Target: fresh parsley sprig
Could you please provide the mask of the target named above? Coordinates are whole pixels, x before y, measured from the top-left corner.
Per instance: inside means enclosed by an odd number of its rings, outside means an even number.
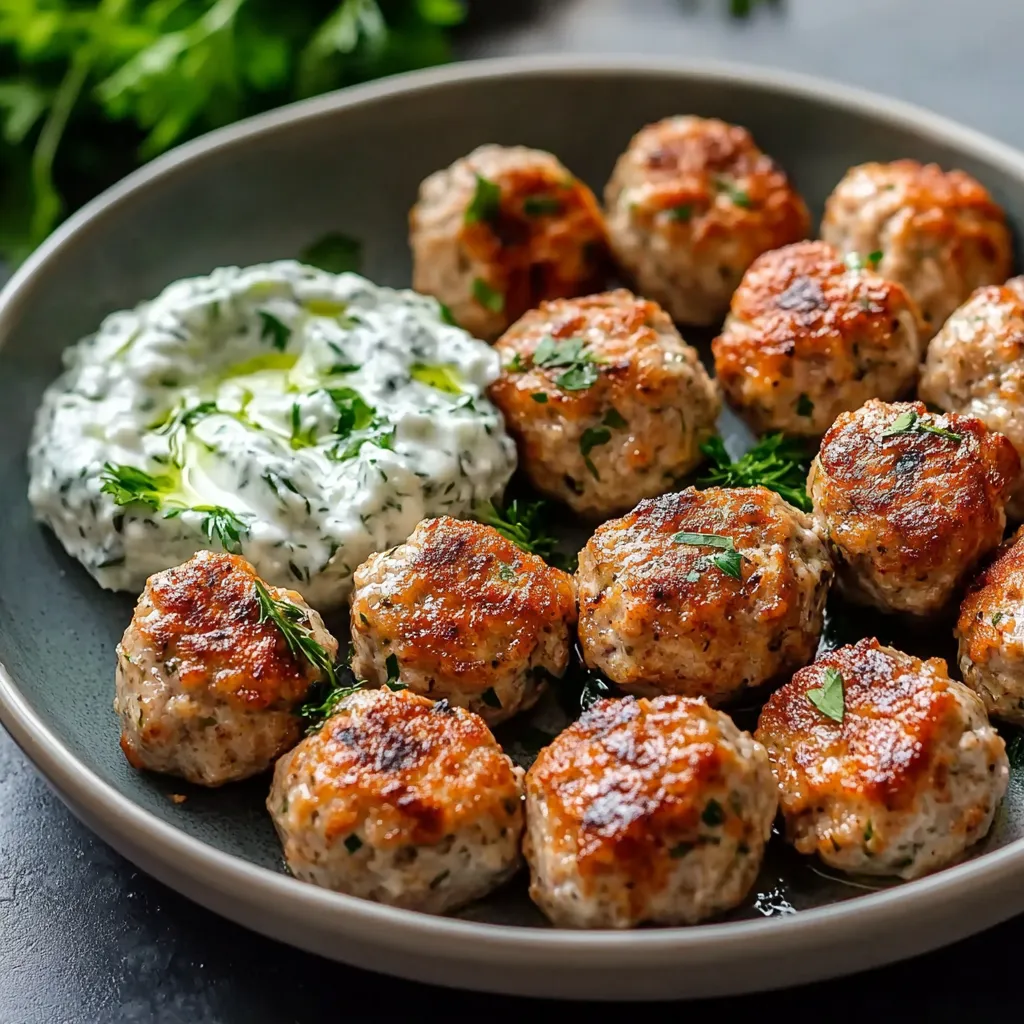
[[[702,555],[685,578],[689,582],[696,582],[707,568],[713,566],[726,575],[738,580],[742,580],[742,556],[735,546],[733,538],[717,534],[695,533],[681,531],[672,536],[673,543],[698,547],[710,547],[719,549],[719,553],[712,555]]]
[[[810,463],[810,454],[802,441],[785,438],[781,433],[766,437],[736,461],[731,460],[721,438],[716,436],[701,445],[701,450],[709,460],[710,468],[695,481],[698,488],[721,487],[728,488],[762,486],[774,491],[795,506],[809,512],[812,504],[806,493],[805,485]]]
[[[555,385],[565,391],[575,391],[588,390],[600,377],[599,365],[600,361],[587,347],[585,340],[580,338],[570,338],[558,341],[549,335],[543,338],[534,351],[532,358],[533,365],[544,368],[566,368],[555,380]]]
[[[463,222],[467,225],[479,223],[494,224],[499,218],[501,211],[501,189],[498,184],[477,173],[474,195],[466,209]]]
[[[825,716],[841,724],[844,718],[845,708],[845,701],[844,680],[842,675],[836,668],[828,667],[824,670],[823,686],[810,689],[806,692],[807,699]]]
[[[940,436],[957,443],[963,441],[963,435],[935,426],[924,419],[914,410],[906,410],[900,413],[890,426],[882,432],[881,437],[886,438],[909,433],[930,433]]]
[[[146,506],[155,511],[160,507],[164,493],[174,482],[168,477],[162,475],[154,476],[132,466],[107,462],[104,466],[101,475],[101,493],[110,494],[117,505],[123,506],[135,503]]]
[[[290,601],[273,598],[261,580],[253,578],[260,611],[259,623],[270,622],[279,630],[293,656],[302,657],[318,670],[332,687],[338,687],[336,670],[332,659],[326,650],[315,638],[309,626],[307,613]]]
[[[475,509],[475,515],[479,521],[491,526],[507,539],[524,551],[531,553],[568,572],[575,571],[575,556],[565,556],[557,550],[558,538],[551,533],[547,525],[549,504],[543,501],[525,502],[514,500],[503,509],[491,501],[478,504]]]

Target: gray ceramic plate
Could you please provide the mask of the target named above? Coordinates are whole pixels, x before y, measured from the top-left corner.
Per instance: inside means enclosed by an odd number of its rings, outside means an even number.
[[[58,372],[60,351],[110,312],[151,296],[172,280],[225,264],[246,264],[295,254],[327,230],[341,230],[365,240],[367,275],[385,284],[407,284],[406,214],[421,178],[482,142],[522,143],[554,151],[578,174],[599,189],[631,134],[646,122],[680,111],[717,116],[749,126],[763,147],[789,169],[815,212],[848,165],[908,156],[964,168],[987,184],[1017,226],[1024,225],[1024,157],[984,137],[914,108],[826,83],[769,72],[628,60],[573,59],[493,61],[412,75],[303,104],[210,135],[144,168],[79,213],[30,259],[0,297],[0,490],[5,495],[0,567],[0,718],[74,811],[121,852],[162,880],[216,911],[282,940],[352,963],[429,981],[522,994],[619,998],[691,996],[765,988],[848,972],[932,948],[1024,910],[1024,783],[1016,776],[994,832],[967,862],[923,880],[875,891],[826,877],[775,842],[753,896],[728,921],[691,928],[584,934],[549,929],[531,909],[522,879],[453,920],[402,912],[315,889],[287,877],[263,802],[266,779],[209,794],[133,772],[120,755],[111,707],[114,645],[130,616],[131,597],[101,592],[50,536],[33,524],[27,503],[24,452],[31,419],[43,388]],[[935,631],[929,653],[948,654],[947,631]],[[856,620],[853,631],[886,633],[889,624]],[[179,806],[168,795],[182,790],[190,797]],[[901,635],[900,646],[923,646]]]

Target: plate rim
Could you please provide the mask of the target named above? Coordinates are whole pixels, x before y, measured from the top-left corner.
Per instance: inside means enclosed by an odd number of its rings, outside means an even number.
[[[315,913],[347,931],[364,926],[374,932],[402,932],[402,945],[445,942],[464,950],[485,947],[529,965],[553,953],[570,954],[593,970],[632,963],[677,962],[695,948],[724,957],[750,951],[770,934],[779,945],[804,949],[850,929],[884,927],[885,923],[917,915],[947,893],[956,892],[959,902],[1024,868],[1024,839],[920,879],[891,888],[780,917],[631,931],[534,928],[437,916],[390,907],[312,886],[218,849],[164,821],[99,777],[67,748],[25,698],[7,668],[0,663],[0,720],[29,758],[74,807],[80,803],[116,833],[124,832],[172,874],[182,871],[225,893],[247,893],[254,909],[288,914]],[[65,222],[23,263],[0,293],[0,345],[4,345],[23,302],[52,259],[82,233],[101,227],[106,212],[187,164],[292,124],[310,121],[387,98],[493,78],[530,78],[539,74],[592,78],[623,76],[738,82],[748,87],[810,100],[885,122],[907,131],[967,150],[1024,181],[1024,154],[1007,144],[918,105],[817,76],[734,62],[654,58],[641,54],[544,54],[483,59],[411,72],[291,104],[208,133],[148,163],[93,199]],[[1020,908],[1008,893],[989,923],[1011,916]],[[820,974],[839,973],[840,965],[827,965]]]

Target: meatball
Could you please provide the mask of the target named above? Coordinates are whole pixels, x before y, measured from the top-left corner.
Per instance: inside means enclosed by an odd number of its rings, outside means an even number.
[[[1006,504],[1019,475],[1020,461],[1010,441],[971,416],[928,414],[923,402],[889,404],[873,399],[856,412],[841,414],[824,438],[809,475],[808,488],[819,527],[830,541],[841,591],[851,600],[887,611],[923,616],[941,611],[982,558],[1000,544],[1006,524]]]
[[[828,551],[809,517],[763,487],[735,489],[688,490],[641,502],[631,514],[601,525],[580,555],[577,577],[580,610],[579,637],[585,662],[628,691],[645,695],[668,693],[705,697],[714,705],[724,703],[746,689],[784,677],[813,658],[823,625],[823,611],[832,572]]]
[[[385,689],[350,694],[320,728],[277,762],[267,806],[283,845],[286,862],[295,877],[329,889],[407,909],[441,914],[487,894],[517,871],[520,864],[519,844],[523,828],[522,770],[513,766],[478,715],[408,692]]]
[[[900,160],[890,163],[869,163],[850,169],[828,199],[821,228],[822,238],[843,253],[858,253],[864,258],[876,257],[876,270],[883,276],[904,286],[922,311],[928,338],[940,328],[947,317],[979,286],[1003,282],[1011,272],[1011,241],[1004,213],[981,184],[963,171],[944,171],[935,164],[924,165],[912,160]]]
[[[530,896],[556,926],[584,928],[628,928],[642,923],[691,924],[733,908],[743,899],[756,878],[777,806],[777,791],[765,750],[721,712],[713,710],[701,699],[662,695],[653,699],[600,700],[542,751],[526,776],[527,824],[524,852],[531,871]]]
[[[817,854],[826,864],[847,872],[915,878],[952,861],[988,832],[998,805],[1007,788],[1009,769],[1004,742],[990,725],[981,702],[971,690],[948,676],[945,662],[938,658],[923,661],[867,639],[827,653],[771,696],[761,713],[755,736],[766,747],[779,785],[787,837],[801,854]]]
[[[747,129],[715,120],[684,116],[665,119],[640,130],[619,158],[605,192],[610,243],[615,257],[643,294],[661,303],[677,321],[710,326],[721,319],[744,272],[759,254],[806,237],[810,229],[809,211],[781,169],[759,150]]]
[[[551,301],[523,316],[497,343],[505,370],[489,391],[491,399],[501,410],[518,445],[521,465],[538,491],[565,502],[582,515],[604,518],[630,510],[640,499],[661,493],[702,461],[700,445],[714,434],[721,401],[695,350],[685,343],[661,307],[621,290],[580,299]]]
[[[413,256],[413,288],[445,303],[460,326],[482,339],[494,339],[522,314],[543,300],[581,295],[600,288],[608,268],[606,234],[600,207],[593,193],[550,153],[526,148],[485,145],[424,180],[410,215],[410,244]]]
[[[202,551],[185,563],[150,576],[117,650],[115,709],[122,719],[121,747],[133,767],[177,775],[199,785],[216,786],[263,772],[300,738],[300,719],[294,711],[314,683],[331,680],[338,643],[298,593],[264,584],[247,561],[236,555]],[[316,657],[316,663],[292,645],[299,635]],[[270,616],[271,612],[287,624],[288,636]]]
[[[1006,435],[1020,454],[1024,454],[1024,278],[1016,278],[1001,286],[989,286],[977,290],[965,304],[955,311],[929,345],[918,395],[925,401],[948,412],[964,413],[975,416],[990,428]],[[1013,519],[1024,519],[1024,488],[1019,486],[1010,503],[1009,513]]]
[[[1024,527],[1011,542],[1007,543],[996,558],[973,582],[961,606],[956,632],[959,643],[959,664],[964,680],[981,698],[990,715],[1024,727],[1024,586]]]
[[[872,397],[894,399],[913,389],[924,346],[923,325],[915,305],[900,285],[887,281],[857,261],[848,266],[830,245],[820,242],[802,242],[764,254],[753,263],[736,292],[721,335],[713,342],[717,378],[729,402],[758,434],[777,431],[820,438],[840,412],[855,409]]]
[[[522,550],[490,526],[444,517],[421,522],[405,544],[372,556],[355,571],[350,623],[354,648],[352,671],[375,687],[397,679],[415,692],[475,711],[491,725],[535,704],[550,677],[562,677],[568,665],[572,628],[577,620],[573,577]]]

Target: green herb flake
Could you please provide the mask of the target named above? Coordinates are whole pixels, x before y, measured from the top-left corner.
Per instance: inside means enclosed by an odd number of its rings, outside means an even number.
[[[517,575],[513,566],[507,563],[501,562],[500,561],[498,571],[499,577],[506,582],[514,583],[517,579]]]
[[[528,216],[535,217],[560,214],[563,208],[560,200],[554,197],[541,195],[535,195],[525,197],[523,204],[523,212]]]
[[[234,554],[241,554],[241,538],[248,536],[249,528],[247,522],[233,511],[223,506],[199,505],[190,507],[182,506],[173,506],[164,513],[164,518],[169,519],[178,517],[184,512],[194,512],[202,515],[201,527],[209,543],[218,542],[225,551]]]
[[[364,845],[360,837],[353,833],[346,837],[344,841],[344,845],[349,854],[355,854]]]
[[[893,422],[890,427],[882,431],[881,437],[886,438],[909,433],[931,433],[957,443],[963,440],[962,435],[934,425],[926,421],[913,409],[902,411]]]
[[[474,194],[466,210],[464,217],[464,224],[469,225],[482,222],[493,224],[500,218],[501,208],[501,189],[499,185],[479,174],[476,174],[476,185]]]
[[[845,707],[844,681],[840,672],[834,668],[829,667],[824,670],[824,686],[807,690],[807,698],[822,714],[839,723],[843,722]]]
[[[439,315],[442,322],[450,326],[460,327],[454,316],[451,310],[445,303],[438,301]]]
[[[110,494],[115,503],[120,506],[138,504],[148,507],[154,511],[160,507],[163,493],[173,485],[173,480],[163,475],[153,476],[134,467],[106,462],[101,473],[101,493]]]
[[[523,372],[526,368],[520,352],[516,352],[511,359],[503,368],[505,370],[509,372]]]
[[[535,392],[531,394],[532,400],[539,404],[547,404],[549,400],[548,394],[544,392]]]
[[[503,313],[505,306],[505,297],[481,278],[475,278],[472,283],[472,293],[475,300],[486,309],[493,313]]]
[[[742,556],[736,548],[732,538],[715,534],[684,532],[675,533],[672,538],[674,543],[700,547],[709,547],[720,549],[719,553],[700,557],[686,576],[687,582],[696,582],[707,568],[713,566],[726,575],[738,580],[742,580]]]
[[[400,666],[398,658],[396,654],[392,653],[385,659],[385,667],[387,674],[387,682],[397,681],[400,676]]]
[[[869,820],[864,830],[863,837],[864,842],[868,843],[872,840],[874,833],[872,821]]]
[[[801,393],[796,404],[796,411],[799,416],[806,417],[812,416],[814,411],[814,404],[806,393]]]
[[[570,338],[557,341],[552,336],[545,336],[534,351],[532,359],[533,365],[544,368],[566,368],[554,381],[558,387],[566,391],[577,391],[589,389],[599,378],[598,360],[587,350],[585,340],[578,338]]]
[[[502,705],[493,687],[488,687],[481,695],[482,702],[491,708],[500,709]]]
[[[805,489],[811,456],[804,443],[795,439],[789,439],[779,433],[766,437],[735,462],[731,459],[721,438],[716,436],[701,445],[701,450],[710,462],[710,468],[695,481],[698,488],[715,487],[735,488],[761,486],[774,491],[793,505],[805,511],[810,511],[811,503]]]
[[[436,364],[414,363],[409,371],[412,379],[446,393],[454,395],[461,395],[463,391],[461,384],[461,376],[457,367],[449,364]]]
[[[994,627],[998,626],[1001,621],[1006,617],[1005,613],[1001,611],[994,613],[991,619],[991,625]]]
[[[611,431],[605,427],[587,428],[582,434],[580,440],[580,450],[587,468],[595,479],[600,480],[598,471],[590,456],[594,448],[608,443],[611,438]]]
[[[720,803],[712,797],[707,803],[701,815],[701,819],[704,824],[710,827],[716,827],[722,824],[725,819],[725,812]]]
[[[859,272],[865,269],[874,269],[882,259],[883,255],[882,251],[876,251],[871,253],[866,257],[862,257],[858,252],[850,252],[845,255],[844,260],[847,269],[853,272]]]
[[[261,321],[261,340],[270,341],[272,346],[275,350],[282,351],[286,349],[292,334],[291,329],[275,316],[261,309],[258,313]]]
[[[292,602],[272,597],[261,580],[255,577],[253,581],[259,608],[259,624],[270,622],[278,629],[292,655],[296,657],[301,656],[320,672],[332,688],[338,685],[337,674],[332,659],[325,648],[316,640],[308,624],[307,613]]]
[[[692,218],[693,212],[693,208],[691,204],[680,204],[665,211],[670,220],[683,223],[688,223]]]
[[[359,272],[362,265],[363,247],[360,241],[339,232],[333,232],[323,236],[304,249],[299,258],[301,262],[329,273],[338,274],[349,272]]]
[[[733,180],[723,175],[716,175],[713,179],[713,184],[717,192],[727,195],[734,205],[744,208],[749,208],[753,205],[747,192],[737,187]]]
[[[606,425],[612,428],[619,429],[624,428],[628,425],[625,419],[614,407],[610,407],[606,413],[602,421]]]

